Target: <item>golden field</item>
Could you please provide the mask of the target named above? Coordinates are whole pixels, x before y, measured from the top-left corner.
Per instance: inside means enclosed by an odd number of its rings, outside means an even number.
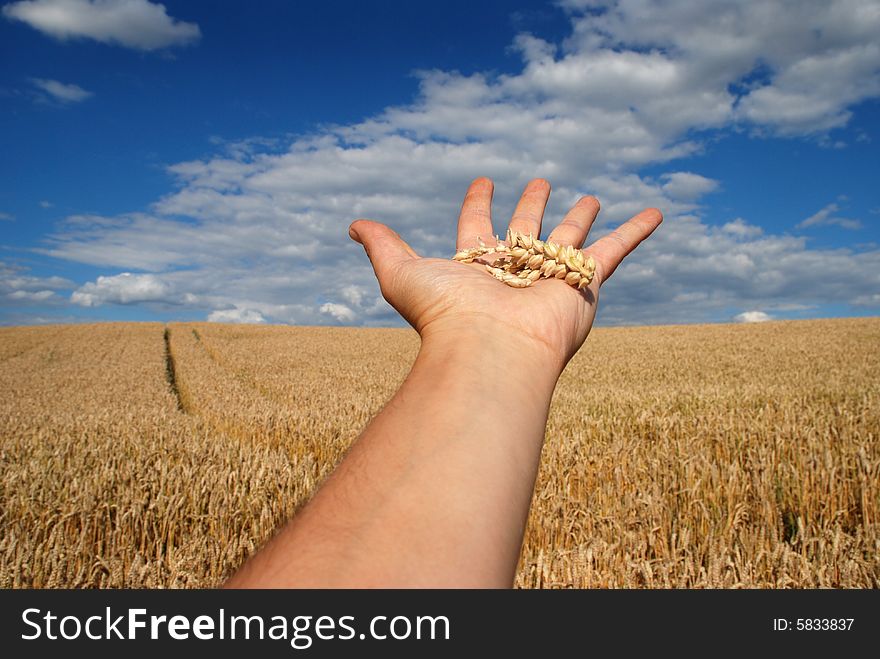
[[[530,587],[879,587],[880,571],[880,318],[727,325],[597,329],[562,375],[551,409],[544,452],[516,586]],[[405,376],[419,346],[412,330],[120,323],[0,329],[0,587],[201,587],[218,585],[306,500]]]

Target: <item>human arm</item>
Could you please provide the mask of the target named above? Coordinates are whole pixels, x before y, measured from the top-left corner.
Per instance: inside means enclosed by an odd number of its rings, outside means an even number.
[[[362,219],[352,224],[351,237],[365,245],[384,296],[419,333],[422,343],[414,365],[400,389],[362,433],[340,465],[301,512],[227,582],[227,587],[509,587],[513,580],[538,467],[550,401],[558,376],[591,330],[599,288],[626,255],[661,222],[660,212],[649,208],[585,250],[597,261],[596,279],[581,292],[559,280],[543,280],[526,289],[512,289],[489,277],[481,265],[418,257],[389,227]],[[492,183],[478,178],[468,190],[459,220],[458,249],[467,248],[493,236],[490,214]],[[539,179],[528,184],[510,223],[511,229],[538,236],[550,185]],[[581,247],[599,208],[594,197],[582,198],[550,235],[551,241]]]

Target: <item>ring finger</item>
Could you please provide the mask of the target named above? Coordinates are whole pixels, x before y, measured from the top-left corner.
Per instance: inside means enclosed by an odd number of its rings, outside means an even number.
[[[555,229],[551,233],[547,240],[563,245],[571,245],[577,248],[581,248],[600,209],[599,201],[593,196],[586,196],[579,199]]]

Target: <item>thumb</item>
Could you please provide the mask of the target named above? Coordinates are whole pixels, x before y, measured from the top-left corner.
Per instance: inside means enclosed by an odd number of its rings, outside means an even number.
[[[352,239],[363,245],[377,277],[381,283],[391,270],[395,268],[402,262],[417,258],[417,254],[412,249],[397,233],[385,225],[374,221],[359,219],[352,223],[349,228],[349,234]]]

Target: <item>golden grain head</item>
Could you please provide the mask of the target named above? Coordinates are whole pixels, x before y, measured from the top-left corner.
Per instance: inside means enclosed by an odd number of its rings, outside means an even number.
[[[546,277],[552,276],[552,274],[555,270],[557,264],[555,260],[551,259],[547,259],[542,265],[540,269],[543,275]]]
[[[503,256],[495,261],[487,271],[504,283],[516,287],[523,287],[518,283],[513,283],[520,279],[528,279],[530,284],[538,280],[542,276],[546,278],[554,277],[582,290],[592,280],[595,269],[595,262],[592,256],[586,258],[582,251],[570,245],[562,246],[549,241],[545,242],[533,237],[508,229],[507,237],[511,247],[487,247],[480,241],[481,246],[456,253],[453,259],[465,263],[471,263],[479,256],[502,251]],[[492,268],[500,268],[506,273],[519,275],[517,277],[499,277]],[[532,274],[535,270],[540,274]]]

